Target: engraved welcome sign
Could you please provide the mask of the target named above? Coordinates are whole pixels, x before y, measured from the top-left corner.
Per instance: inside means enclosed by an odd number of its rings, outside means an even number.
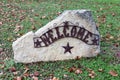
[[[99,33],[96,26],[94,21],[89,10],[68,10],[64,12],[59,16],[55,19],[44,26],[38,30],[34,33],[32,31],[27,33],[21,37],[19,38],[14,42],[13,43],[14,59],[17,62],[27,63],[41,61],[54,61],[59,60],[74,59],[77,57],[92,57],[97,55],[100,51],[100,46],[99,42],[100,40]]]

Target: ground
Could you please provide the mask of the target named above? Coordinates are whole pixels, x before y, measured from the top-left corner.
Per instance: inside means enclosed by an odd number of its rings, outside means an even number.
[[[39,80],[70,80],[119,80],[120,78],[120,21],[120,8],[119,10],[120,5],[120,1],[118,0],[1,0],[0,3],[0,80]],[[73,10],[75,9],[88,9],[92,11],[92,14],[101,35],[101,41],[100,45],[101,47],[101,51],[99,55],[95,57],[91,58],[83,58],[72,60],[59,61],[51,62],[45,62],[33,63],[29,64],[15,63],[13,59],[12,42],[24,34],[30,31],[35,31],[46,24],[50,21],[52,20],[65,10]]]

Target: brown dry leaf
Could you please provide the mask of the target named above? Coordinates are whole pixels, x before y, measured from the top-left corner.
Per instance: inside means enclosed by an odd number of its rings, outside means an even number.
[[[112,16],[114,17],[116,15],[113,11]]]
[[[32,30],[36,30],[36,27],[34,26],[32,26]]]
[[[22,29],[23,29],[23,26],[21,25],[16,25],[15,29],[14,30],[15,34],[16,33]]]
[[[105,23],[106,21],[106,15],[102,14],[104,15],[98,16],[97,15],[97,19],[98,23]]]
[[[59,78],[53,77],[53,79],[51,80],[59,80]]]
[[[19,74],[18,73],[18,71],[12,73],[15,75]]]
[[[35,14],[35,16],[39,16],[39,14]]]
[[[112,24],[108,24],[107,27],[110,28],[112,27]]]
[[[90,72],[93,70],[89,68],[88,69],[87,67],[87,71]]]
[[[101,68],[97,70],[100,72],[103,72],[103,69]]]
[[[45,16],[40,17],[43,19],[44,19],[47,17]]]
[[[58,15],[59,15],[62,13],[60,12],[55,13]]]
[[[95,75],[91,73],[88,75],[90,78],[95,78]]]
[[[18,80],[22,80],[22,77],[19,76],[15,79]]]
[[[33,24],[34,20],[33,17],[32,19],[31,17],[30,20]]]
[[[0,53],[3,52],[3,48],[0,48]]]
[[[101,11],[104,9],[102,8],[98,9]]]
[[[8,37],[7,39],[10,43],[12,40],[12,38]]]
[[[31,77],[35,76],[34,75],[33,73],[28,75]]]
[[[116,71],[112,70],[110,70],[109,73],[110,74],[113,76],[118,76],[118,73]]]
[[[18,33],[17,36],[19,37],[23,35],[22,33]]]
[[[120,50],[118,53],[117,51],[116,57],[119,58],[120,58]]]
[[[2,69],[6,66],[4,64],[0,66],[0,69]]]
[[[39,72],[37,71],[35,71],[34,74],[34,76],[37,76],[35,77],[39,76]]]
[[[0,76],[4,74],[3,72],[0,72]]]
[[[16,68],[14,67],[12,67],[8,69],[12,72],[15,72],[16,70]]]
[[[78,69],[74,72],[77,74],[81,74],[82,72],[82,70],[80,69]]]
[[[54,74],[49,74],[50,79],[52,79],[54,76]]]
[[[33,76],[33,78],[32,76],[33,80],[38,80],[38,77]]]
[[[95,78],[96,74],[93,70],[89,69],[91,70],[87,70],[89,71],[89,75],[87,75],[91,78]]]
[[[95,78],[95,76],[91,76],[91,78]]]
[[[4,23],[0,22],[0,26],[1,25]]]
[[[63,75],[65,79],[67,77],[69,76],[66,74]]]
[[[25,73],[24,72],[23,76],[27,77],[31,75],[29,73]]]
[[[118,43],[117,43],[112,44],[116,47],[119,47],[120,44]]]
[[[68,69],[69,72],[74,72],[77,68],[74,66]]]
[[[106,40],[114,39],[114,36],[110,35],[112,34],[107,33],[106,36]]]
[[[26,65],[24,69],[26,70],[22,73],[27,73],[29,69]]]

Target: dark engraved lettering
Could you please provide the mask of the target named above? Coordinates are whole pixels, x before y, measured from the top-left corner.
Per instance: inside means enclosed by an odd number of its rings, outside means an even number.
[[[50,38],[52,42],[51,43],[55,42],[57,39],[58,38],[54,37],[53,32],[54,31],[50,30],[46,33],[48,33],[48,37]]]
[[[56,27],[49,30],[45,33],[43,34],[39,37],[35,37],[33,38],[34,42],[34,46],[35,48],[44,47],[48,46],[58,40],[66,37],[70,37],[78,39],[84,42],[89,45],[99,45],[99,35],[95,34],[92,33],[83,27],[82,27],[78,25],[71,24],[73,25],[70,24],[72,23],[67,21],[62,23],[65,25],[61,26],[56,26]]]
[[[76,26],[73,26],[71,30],[71,37],[75,37],[76,33],[77,33],[77,29]]]
[[[50,39],[46,34],[45,32],[40,38],[42,41],[43,43],[44,41],[45,46],[48,46],[51,42],[50,43]]]
[[[67,30],[69,30],[69,26],[67,21],[65,22],[64,23],[63,32],[65,37],[69,37],[69,33],[67,33]]]
[[[60,39],[64,37],[63,34],[60,34],[59,27],[57,27],[55,28],[56,32],[56,33],[58,37],[58,39]]]
[[[88,37],[90,39],[92,37],[92,33],[88,31],[86,31],[87,33],[84,38],[83,41],[86,43],[88,43],[88,39],[87,41]]]
[[[77,38],[81,40],[82,40],[86,30],[85,29],[80,27],[78,33],[77,34]]]

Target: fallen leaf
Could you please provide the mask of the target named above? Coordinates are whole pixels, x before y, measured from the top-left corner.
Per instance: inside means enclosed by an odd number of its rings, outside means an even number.
[[[41,19],[45,19],[46,17],[47,16],[42,16]]]
[[[101,11],[104,9],[102,8],[98,9]]]
[[[77,74],[81,74],[82,72],[82,70],[80,69],[76,69],[75,73]]]
[[[120,46],[119,45],[119,43],[112,44],[116,47]]]
[[[118,76],[118,73],[116,71],[112,70],[111,71],[110,69],[109,74],[113,76]]]
[[[17,79],[18,80],[22,80],[22,77],[18,76]]]
[[[90,73],[94,75],[96,73],[92,70]]]
[[[22,33],[18,33],[17,36],[19,37],[23,35]]]
[[[0,53],[3,52],[3,48],[0,48]]]
[[[3,75],[3,72],[0,72],[0,76]]]
[[[91,73],[89,75],[90,78],[95,78],[95,75]]]
[[[101,68],[97,70],[100,72],[103,72],[103,69]]]
[[[116,15],[113,11],[112,16],[114,17]]]
[[[1,52],[0,54],[4,54],[3,55],[7,53],[3,52]]]
[[[106,36],[106,40],[114,39],[114,36],[110,35],[112,34],[107,33]]]
[[[74,66],[68,69],[69,72],[74,72],[77,68]]]
[[[38,80],[38,77],[33,76],[33,78],[32,76],[33,80]]]
[[[19,74],[18,73],[18,71],[12,73],[15,75]]]
[[[120,53],[119,51],[116,55],[116,57],[120,58]]]
[[[62,12],[59,12],[55,13],[59,16],[61,13]]]
[[[8,69],[12,72],[15,72],[16,70],[16,68],[14,67],[12,67]]]
[[[34,26],[32,26],[32,30],[35,30],[37,28]]]
[[[27,73],[29,69],[26,65],[24,69],[26,70],[22,73]]]
[[[12,40],[12,38],[8,37],[7,39],[10,43]]]
[[[35,14],[35,16],[39,16],[39,14]]]
[[[87,71],[90,72],[93,70],[89,68],[88,69],[87,67]]]
[[[0,26],[1,25],[4,23],[0,22]]]
[[[6,66],[4,65],[2,65],[1,64],[0,69],[2,69]]]
[[[39,76],[39,72],[37,71],[35,71],[34,74],[34,76],[37,76],[35,77]]]
[[[54,76],[54,74],[49,74],[50,79],[52,79]]]
[[[87,75],[91,78],[95,78],[96,74],[93,70],[89,69],[88,68],[89,75]]]
[[[91,76],[91,78],[95,78],[95,76]]]
[[[23,76],[27,77],[31,75],[29,73],[25,73],[24,72]]]
[[[16,25],[15,29],[14,30],[15,34],[16,33],[22,29],[23,29],[23,26],[21,25]]]
[[[53,77],[53,79],[51,80],[59,80],[59,78]]]
[[[63,75],[65,79],[67,77],[69,76],[66,74]]]

